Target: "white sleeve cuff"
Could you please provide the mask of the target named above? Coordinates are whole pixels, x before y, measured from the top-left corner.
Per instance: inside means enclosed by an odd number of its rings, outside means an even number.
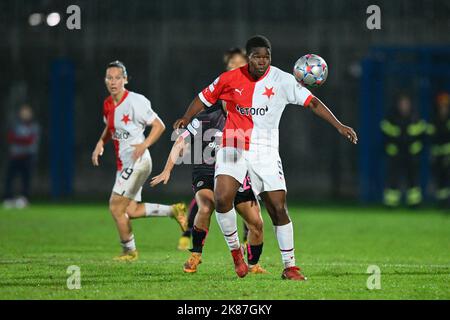
[[[208,107],[211,107],[212,105],[204,96],[202,92],[200,92],[198,96],[203,103]]]
[[[150,120],[149,118],[146,123],[147,125],[151,125],[153,121],[157,118],[159,118],[157,114],[155,113],[153,113],[151,117],[150,116]]]

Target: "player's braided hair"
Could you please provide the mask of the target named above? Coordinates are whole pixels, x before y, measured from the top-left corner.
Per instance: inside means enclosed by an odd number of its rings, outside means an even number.
[[[116,60],[112,62],[111,62],[107,65],[107,69],[114,67],[116,67],[122,69],[124,77],[128,77],[127,70],[123,62],[119,61],[120,60]]]
[[[260,35],[255,35],[248,40],[246,44],[246,49],[247,55],[249,55],[253,52],[252,51],[254,48],[263,47],[270,49],[271,49],[271,44],[269,40],[264,36]]]

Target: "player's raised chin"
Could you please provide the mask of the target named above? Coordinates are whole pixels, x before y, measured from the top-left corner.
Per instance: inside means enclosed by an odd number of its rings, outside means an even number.
[[[249,72],[254,78],[258,79],[264,75],[271,63],[271,52],[269,48],[263,47],[257,47],[252,50],[252,52],[249,52]]]

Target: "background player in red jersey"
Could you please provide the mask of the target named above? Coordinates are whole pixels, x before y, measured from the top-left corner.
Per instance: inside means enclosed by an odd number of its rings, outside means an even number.
[[[147,203],[140,203],[142,186],[151,173],[152,165],[150,154],[148,150],[159,138],[165,129],[165,125],[153,110],[150,101],[142,95],[126,90],[124,86],[128,83],[127,72],[123,62],[115,61],[107,65],[105,83],[110,95],[105,101],[103,111],[105,127],[92,155],[92,161],[95,167],[99,165],[99,157],[104,153],[104,144],[112,139],[114,143],[117,165],[116,181],[109,202],[109,207],[117,227],[124,253],[114,259],[121,261],[132,261],[138,258],[135,242],[130,220],[134,218],[158,216],[170,216],[176,219],[184,232],[187,227],[184,204],[176,204],[171,206]],[[153,126],[149,134],[145,139],[144,132],[146,126]]]
[[[224,73],[194,99],[183,117],[174,123],[174,129],[186,126],[193,116],[220,99],[226,102],[228,116],[223,138],[223,147],[217,154],[215,193],[216,217],[232,254],[238,276],[243,277],[249,272],[239,249],[241,245],[237,234],[236,215],[233,205],[233,199],[247,171],[249,173],[253,189],[263,200],[273,223],[284,266],[281,278],[295,280],[306,280],[295,263],[293,226],[288,214],[286,202],[286,187],[282,165],[278,152],[278,126],[283,110],[287,104],[296,104],[308,107],[316,114],[334,126],[340,134],[356,144],[357,136],[353,129],[342,124],[323,103],[306,89],[297,83],[293,75],[271,66],[271,45],[268,39],[262,36],[255,36],[247,41],[246,47],[249,64],[243,67]]]

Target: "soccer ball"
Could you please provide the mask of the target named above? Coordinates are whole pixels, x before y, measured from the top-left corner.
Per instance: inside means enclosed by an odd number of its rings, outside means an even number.
[[[323,58],[318,55],[314,54],[307,54],[298,59],[294,66],[293,74],[297,81],[306,87],[317,87],[322,85],[326,81],[328,74],[328,68],[327,64]]]

